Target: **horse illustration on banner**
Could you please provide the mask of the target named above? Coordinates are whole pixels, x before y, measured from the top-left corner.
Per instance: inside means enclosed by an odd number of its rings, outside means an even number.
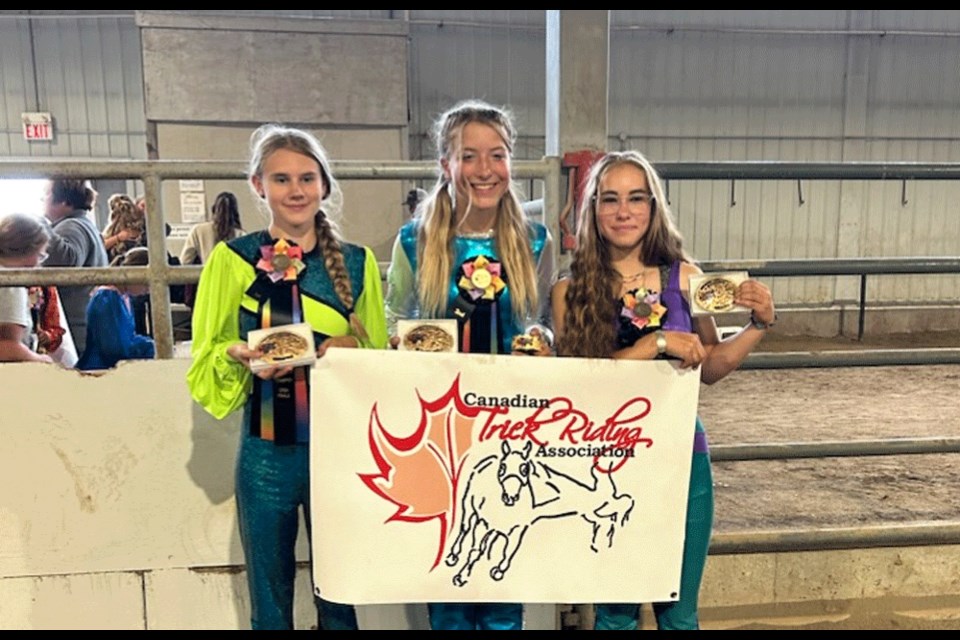
[[[499,453],[484,457],[473,467],[464,490],[459,531],[445,559],[446,566],[455,567],[460,563],[465,541],[469,537],[471,542],[462,565],[452,579],[454,585],[460,587],[466,585],[477,562],[492,553],[495,543],[502,541],[502,552],[489,574],[495,580],[503,580],[530,527],[542,520],[579,516],[592,526],[590,549],[596,553],[600,550],[599,538],[602,532],[606,539],[605,548],[612,548],[617,528],[625,525],[634,506],[633,496],[618,493],[612,473],[601,471],[590,461],[590,484],[585,483],[544,463],[531,458],[532,443],[528,440],[522,450],[513,450],[504,439]]]

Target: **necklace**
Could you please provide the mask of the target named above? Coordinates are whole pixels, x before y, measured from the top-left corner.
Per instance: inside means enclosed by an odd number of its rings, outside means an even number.
[[[456,236],[467,239],[484,239],[493,238],[495,234],[492,228],[485,231],[478,231],[474,232],[470,231],[457,231]]]
[[[631,276],[624,276],[623,274],[619,274],[623,284],[631,283],[637,280],[643,276],[646,272],[646,268],[643,268],[641,271]]]

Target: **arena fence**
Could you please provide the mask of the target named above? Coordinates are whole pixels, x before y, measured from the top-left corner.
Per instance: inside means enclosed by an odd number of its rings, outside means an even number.
[[[669,186],[671,180],[731,180],[731,200],[735,199],[735,180],[960,180],[960,163],[837,163],[713,162],[709,163],[661,163],[656,166]],[[724,554],[860,548],[868,547],[960,544],[960,521],[847,528],[716,533],[711,543],[711,553]],[[149,243],[150,261],[148,267],[4,269],[2,286],[54,285],[149,284],[152,326],[159,359],[174,357],[174,337],[169,286],[198,282],[202,268],[195,266],[168,266],[165,243]],[[0,160],[0,179],[37,179],[59,177],[142,180],[148,211],[161,211],[161,182],[169,179],[245,179],[245,166],[240,163],[209,161],[28,161]],[[867,275],[946,273],[960,273],[960,257],[922,257],[917,258],[715,261],[700,264],[705,271],[747,270],[754,276],[861,275],[860,336],[863,330],[865,284]],[[924,439],[713,446],[712,457],[716,460],[758,460],[960,452],[960,438],[945,437]],[[753,353],[743,365],[744,369],[897,365],[960,364],[960,349],[938,348],[934,349],[894,349],[824,352]],[[357,162],[333,162],[333,173],[341,180],[431,180],[437,175],[434,161]],[[543,180],[544,222],[558,238],[561,204],[561,160],[555,156],[536,161],[515,161],[512,172],[517,179]],[[152,238],[165,238],[163,217],[147,216],[147,233]]]

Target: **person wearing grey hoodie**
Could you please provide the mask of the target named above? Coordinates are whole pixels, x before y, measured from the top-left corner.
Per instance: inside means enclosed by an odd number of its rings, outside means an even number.
[[[56,178],[50,181],[45,196],[45,215],[51,226],[50,240],[47,248],[48,258],[44,263],[44,267],[108,267],[107,254],[101,234],[88,215],[95,205],[97,194],[89,180]],[[59,286],[64,312],[79,354],[84,351],[86,339],[86,309],[93,289],[92,285]]]

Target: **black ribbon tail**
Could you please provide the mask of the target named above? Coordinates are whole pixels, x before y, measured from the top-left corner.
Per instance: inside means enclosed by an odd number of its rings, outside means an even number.
[[[474,313],[477,310],[477,306],[468,300],[462,294],[456,297],[451,306],[451,312],[457,321],[458,327],[458,341],[461,346],[461,351],[472,351],[469,345],[464,345],[464,329]],[[471,344],[473,342],[471,334]]]

